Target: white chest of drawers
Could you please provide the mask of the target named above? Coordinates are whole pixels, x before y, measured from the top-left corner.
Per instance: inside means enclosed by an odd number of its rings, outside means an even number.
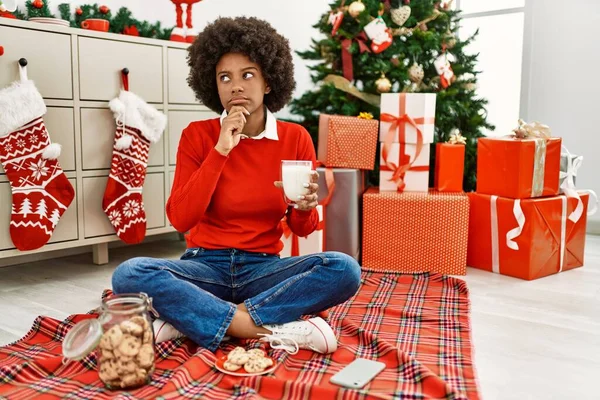
[[[165,203],[170,191],[175,165],[175,156],[181,131],[190,121],[213,118],[216,114],[199,104],[187,84],[187,44],[68,28],[0,18],[0,45],[5,49],[0,59],[0,87],[4,87],[18,78],[18,60],[25,57],[28,61],[28,73],[44,97],[48,110],[44,118],[52,141],[62,144],[61,164],[76,191],[76,198],[61,219],[49,243],[37,250],[23,253],[15,248],[10,238],[9,229],[12,198],[9,181],[0,166],[0,259],[89,245],[94,246],[94,261],[98,263],[107,262],[107,242],[119,240],[100,206],[110,168],[115,123],[108,108],[108,101],[117,96],[121,87],[120,72],[124,67],[129,69],[129,85],[131,90],[167,115],[168,123],[162,139],[151,148],[146,179],[143,190],[147,221],[147,236],[173,232],[165,214]]]

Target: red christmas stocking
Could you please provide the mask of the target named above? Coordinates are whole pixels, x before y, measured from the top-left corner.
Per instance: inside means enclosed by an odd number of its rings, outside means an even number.
[[[12,196],[12,210],[9,230],[13,244],[21,251],[37,249],[47,243],[60,219],[74,198],[74,189],[63,172],[57,159],[61,150],[60,145],[51,142],[42,117],[47,111],[42,97],[31,80],[27,80],[25,69],[21,67],[22,80],[0,91],[0,161],[11,184]]]
[[[126,243],[132,244],[139,243],[144,239],[146,231],[146,217],[142,197],[142,189],[145,179],[150,143],[159,141],[166,124],[166,116],[148,104],[131,92],[123,90],[118,97],[112,100],[109,105],[114,114],[117,123],[110,174],[103,198],[102,206],[120,239]]]

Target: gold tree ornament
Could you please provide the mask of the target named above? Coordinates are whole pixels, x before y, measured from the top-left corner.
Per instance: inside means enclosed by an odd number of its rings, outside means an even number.
[[[477,89],[477,85],[476,84],[472,82],[468,82],[463,84],[464,89],[468,91],[475,91]]]
[[[450,49],[454,48],[457,42],[457,40],[453,32],[452,32],[448,30],[444,35],[443,39],[444,43],[448,49]]]
[[[405,5],[401,7],[396,9],[391,9],[390,12],[392,21],[399,26],[403,26],[410,17],[411,13],[411,7],[407,5]]]
[[[348,7],[348,12],[350,16],[354,18],[358,17],[361,13],[365,11],[366,7],[365,6],[362,2],[361,0],[359,0],[352,2]]]
[[[424,79],[424,70],[422,65],[418,64],[416,62],[409,68],[408,73],[409,79],[413,82],[418,84],[419,83]]]
[[[387,93],[391,90],[392,84],[390,80],[386,77],[384,73],[382,73],[380,78],[376,80],[375,85],[376,83],[376,88],[379,93]]]

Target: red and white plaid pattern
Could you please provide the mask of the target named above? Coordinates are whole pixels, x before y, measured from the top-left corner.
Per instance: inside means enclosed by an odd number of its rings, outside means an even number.
[[[225,342],[214,354],[186,339],[163,342],[157,345],[157,365],[151,384],[130,392],[106,390],[99,379],[93,354],[79,362],[62,363],[61,344],[65,334],[77,321],[97,317],[93,314],[72,316],[63,322],[39,316],[30,332],[21,340],[0,350],[0,398],[20,400],[33,398],[56,399],[67,396],[71,399],[145,398],[260,399],[405,399],[479,399],[471,348],[468,289],[463,281],[438,274],[405,275],[364,271],[361,289],[352,299],[329,310],[329,322],[339,338],[339,348],[334,354],[324,355],[304,350],[295,355],[290,355],[281,350],[269,350],[270,355],[277,361],[278,367],[273,373],[265,376],[246,378],[233,377],[218,372],[213,366],[216,358],[233,349],[240,342]],[[363,357],[384,362],[387,368],[361,390],[348,390],[329,383],[329,379],[357,357]],[[263,346],[255,339],[240,343],[247,348]]]

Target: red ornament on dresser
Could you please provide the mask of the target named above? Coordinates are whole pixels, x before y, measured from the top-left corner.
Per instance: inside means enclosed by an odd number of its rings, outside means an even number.
[[[41,0],[35,0],[32,4],[32,6],[38,9],[40,9],[44,6],[44,2]]]
[[[110,11],[109,7],[105,6],[107,5],[103,5],[99,7],[99,9],[100,13],[104,14],[108,14]]]

